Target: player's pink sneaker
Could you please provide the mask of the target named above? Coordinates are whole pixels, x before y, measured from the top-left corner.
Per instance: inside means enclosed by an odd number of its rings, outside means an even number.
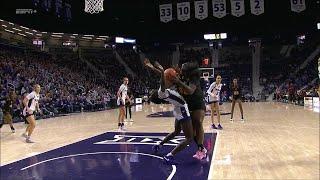
[[[207,157],[207,150],[204,148],[202,151],[198,150],[194,156],[193,154],[193,157],[199,160],[201,160]]]
[[[193,155],[193,158],[195,158],[199,160],[200,160],[199,153],[202,151],[198,150],[196,153],[196,154]]]
[[[201,160],[207,157],[207,150],[204,148],[203,150],[199,152],[199,159]]]

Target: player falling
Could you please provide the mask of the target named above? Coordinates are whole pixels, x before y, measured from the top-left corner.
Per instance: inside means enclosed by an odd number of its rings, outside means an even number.
[[[179,152],[186,148],[193,140],[193,128],[189,110],[188,111],[188,106],[186,102],[182,96],[176,91],[170,88],[174,87],[173,77],[175,72],[171,67],[165,71],[159,63],[155,63],[156,68],[151,64],[149,60],[145,59],[145,65],[154,71],[161,74],[160,87],[158,91],[153,91],[151,98],[151,102],[158,104],[163,100],[171,103],[174,107],[173,113],[175,117],[175,131],[169,134],[157,145],[153,146],[153,151],[158,152],[161,147],[167,142],[174,138],[176,136],[180,134],[181,130],[184,132],[185,139],[176,146],[173,150],[163,157],[164,161],[168,164],[174,164],[174,156]]]

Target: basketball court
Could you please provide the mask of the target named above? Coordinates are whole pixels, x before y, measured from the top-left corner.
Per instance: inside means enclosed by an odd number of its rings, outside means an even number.
[[[192,158],[192,154],[197,150],[194,144],[188,147],[177,156],[177,165],[167,165],[163,163],[162,156],[180,142],[183,136],[176,137],[163,147],[159,154],[153,153],[152,146],[162,139],[167,133],[173,130],[173,119],[169,113],[173,108],[169,105],[146,105],[133,107],[135,111],[133,115],[134,122],[127,123],[127,132],[117,132],[117,110],[112,110],[77,114],[51,119],[39,120],[35,131],[33,144],[26,144],[21,136],[26,126],[22,123],[16,124],[17,132],[12,134],[9,128],[4,127],[1,132],[1,179],[48,179],[71,179],[75,176],[79,179],[211,179],[319,179],[319,113],[304,107],[280,103],[244,103],[245,122],[241,124],[239,112],[236,110],[233,124],[229,121],[230,103],[224,103],[221,110],[223,130],[210,130],[210,116],[206,116],[204,125],[205,129],[205,146],[208,150],[208,157],[201,162]]]

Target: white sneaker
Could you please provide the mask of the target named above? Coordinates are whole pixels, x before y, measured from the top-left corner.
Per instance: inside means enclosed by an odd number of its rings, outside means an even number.
[[[133,122],[133,119],[130,119],[130,122]]]
[[[242,118],[241,117],[241,122],[244,123],[244,119]]]

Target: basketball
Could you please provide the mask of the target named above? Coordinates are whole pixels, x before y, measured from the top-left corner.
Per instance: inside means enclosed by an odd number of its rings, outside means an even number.
[[[176,77],[177,73],[176,72],[173,68],[169,68],[165,70],[164,73],[164,78],[169,81],[172,81],[173,77]]]

